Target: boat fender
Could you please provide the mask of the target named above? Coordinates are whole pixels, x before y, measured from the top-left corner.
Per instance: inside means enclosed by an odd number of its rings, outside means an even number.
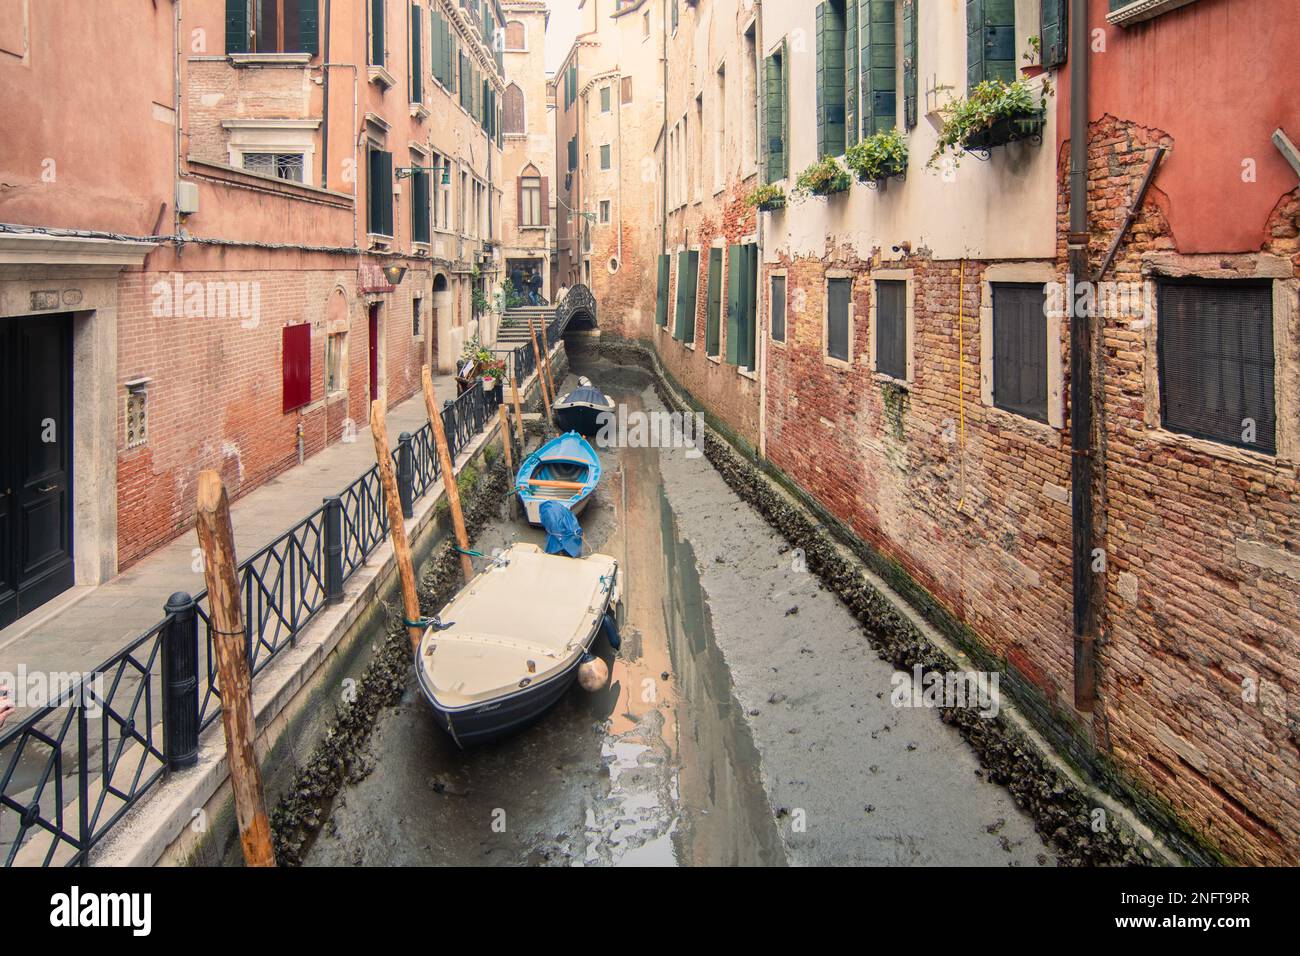
[[[583,689],[589,692],[595,692],[604,688],[609,678],[609,669],[603,660],[588,654],[584,654],[578,669],[578,682]]]
[[[620,649],[621,645],[621,637],[619,633],[618,626],[613,614],[607,611],[602,620],[602,629],[612,649],[616,651]]]

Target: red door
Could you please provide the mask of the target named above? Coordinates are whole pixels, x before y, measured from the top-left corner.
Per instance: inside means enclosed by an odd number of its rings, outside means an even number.
[[[379,304],[370,304],[368,318],[369,378],[370,402],[378,400],[379,394],[378,369],[378,322]]]

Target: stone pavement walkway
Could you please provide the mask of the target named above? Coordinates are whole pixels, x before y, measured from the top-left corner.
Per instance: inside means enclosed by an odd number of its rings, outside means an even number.
[[[16,673],[21,664],[29,671],[80,672],[96,667],[164,617],[163,607],[169,596],[179,590],[194,594],[205,588],[202,572],[193,570],[198,540],[193,528],[100,586],[80,587],[0,631],[0,673]],[[232,503],[231,508],[238,558],[252,555],[309,514],[329,495],[337,494],[374,464],[374,448],[368,427],[358,433],[354,442],[336,443]],[[388,411],[389,446],[394,446],[402,431],[414,432],[428,421],[422,394],[418,394]],[[456,397],[455,380],[450,376],[436,376],[435,393],[440,402]]]

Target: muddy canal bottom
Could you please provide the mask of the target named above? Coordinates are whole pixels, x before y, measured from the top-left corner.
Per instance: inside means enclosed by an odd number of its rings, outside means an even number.
[[[615,656],[602,639],[597,648],[612,667],[608,689],[592,695],[575,686],[543,720],[503,742],[462,752],[434,724],[429,709],[412,680],[400,705],[381,717],[369,745],[373,773],[341,794],[307,861],[312,865],[493,864],[583,865],[780,864],[785,856],[760,779],[757,751],[732,689],[730,673],[714,638],[692,548],[678,525],[662,483],[657,449],[601,449],[603,482],[582,517],[586,549],[615,556],[624,570],[622,648]],[[582,370],[632,412],[654,403],[647,374],[637,370]],[[545,535],[516,516],[513,500],[505,500],[499,517],[481,532],[475,546],[486,553],[520,540],[543,544]],[[577,383],[571,375],[562,392]]]

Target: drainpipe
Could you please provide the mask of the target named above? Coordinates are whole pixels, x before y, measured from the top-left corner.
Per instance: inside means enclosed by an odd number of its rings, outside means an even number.
[[[329,173],[329,132],[330,110],[330,90],[328,65],[330,56],[330,30],[332,6],[332,0],[325,0],[324,37],[322,56],[323,115],[321,189],[328,189]]]
[[[1086,281],[1089,274],[1087,197],[1089,40],[1088,31],[1088,0],[1071,0],[1070,17],[1070,217],[1068,247],[1071,376],[1070,395],[1071,433],[1071,483],[1074,656],[1074,702],[1077,710],[1090,713],[1096,700],[1096,653],[1097,619],[1092,567],[1093,537],[1092,456],[1093,404],[1091,316],[1076,315],[1075,281]]]
[[[668,169],[668,120],[667,95],[669,80],[669,72],[667,50],[669,35],[669,4],[665,1],[662,5],[663,20],[662,75],[662,118],[661,137],[664,160],[661,177],[661,256],[667,253],[666,235],[668,211],[667,207],[668,193],[667,189]]]

